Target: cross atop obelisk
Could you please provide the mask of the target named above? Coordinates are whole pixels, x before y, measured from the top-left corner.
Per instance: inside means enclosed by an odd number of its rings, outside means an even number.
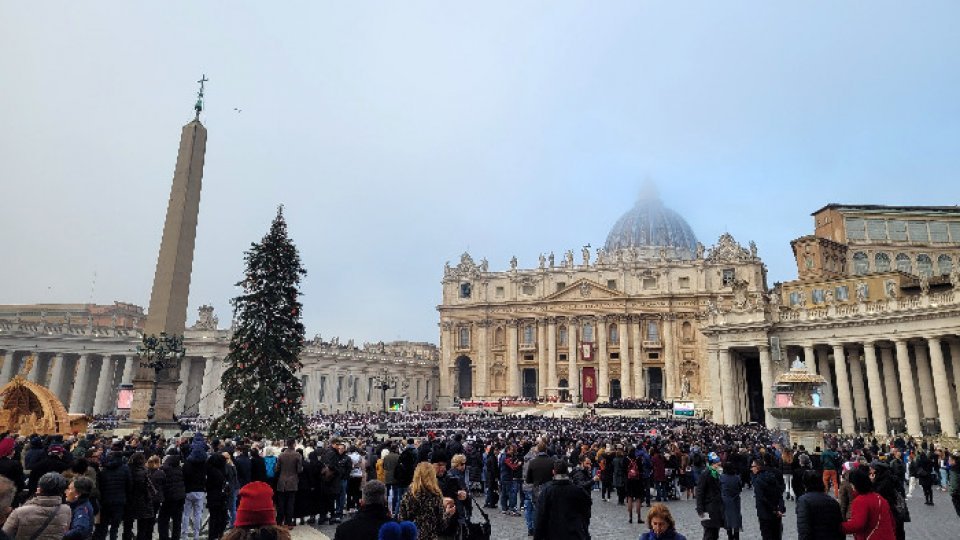
[[[168,205],[144,333],[145,337],[165,335],[178,338],[184,333],[200,200],[207,133],[198,116],[203,109],[204,83],[209,81],[204,75],[199,82],[200,88],[195,106],[195,118],[183,127]],[[130,414],[130,423],[141,424],[146,421],[151,399],[154,379],[158,380],[154,420],[160,425],[169,424],[173,419],[179,370],[179,365],[171,365],[156,377],[154,371],[141,359],[134,378],[134,398]]]

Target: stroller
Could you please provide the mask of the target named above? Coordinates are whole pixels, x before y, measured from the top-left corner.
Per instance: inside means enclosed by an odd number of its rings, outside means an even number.
[[[490,540],[491,536],[491,524],[488,516],[483,510],[481,505],[476,505],[472,506],[475,510],[479,511],[483,518],[484,522],[472,522],[469,518],[460,524],[457,536],[458,540]]]

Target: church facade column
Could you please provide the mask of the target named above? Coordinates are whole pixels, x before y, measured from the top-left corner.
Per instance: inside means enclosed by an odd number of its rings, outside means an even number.
[[[82,414],[86,412],[83,408],[85,399],[89,394],[88,388],[89,374],[91,370],[91,356],[88,354],[81,354],[77,361],[77,368],[75,381],[71,395],[70,404],[68,410],[69,414]]]
[[[817,358],[818,372],[825,381],[821,391],[822,405],[829,407],[836,407],[836,400],[833,388],[833,377],[830,368],[829,354],[826,350],[815,348],[815,354]]]
[[[908,433],[914,436],[920,436],[922,432],[921,427],[918,406],[913,377],[913,372],[910,361],[907,341],[901,337],[894,340],[896,351],[896,357],[900,383],[900,387],[903,398],[904,416]]]
[[[476,372],[476,385],[478,398],[491,398],[489,390],[489,357],[488,334],[488,329],[491,324],[489,320],[482,320],[476,325],[477,331],[477,338],[476,349],[478,352],[478,364]]]
[[[768,429],[772,429],[776,427],[777,421],[768,411],[769,408],[774,407],[775,403],[773,387],[774,383],[772,362],[771,358],[770,349],[767,344],[759,344],[758,348],[764,410],[764,423]]]
[[[580,376],[578,366],[578,339],[580,332],[578,327],[579,323],[579,319],[571,317],[568,323],[568,389],[573,403],[579,403],[580,399]]]
[[[810,344],[803,345],[804,357],[804,362],[808,372],[812,374],[817,374],[817,368],[815,354],[815,349],[814,345]]]
[[[454,354],[454,325],[449,322],[441,322],[440,327],[441,327],[440,338],[441,344],[439,368],[439,382],[440,386],[439,395],[439,407],[443,408],[452,406],[454,393],[452,372],[454,368],[453,364]]]
[[[662,321],[662,333],[661,337],[663,341],[662,346],[664,365],[663,382],[664,388],[663,395],[666,400],[673,400],[677,395],[676,389],[677,371],[674,352],[675,344],[673,338],[673,326],[676,319],[670,314],[664,314]]]
[[[551,397],[556,396],[557,392],[556,388],[558,384],[557,371],[557,329],[555,316],[547,319],[547,362],[546,387],[550,389],[544,395]]]
[[[887,410],[888,418],[892,418],[903,419],[903,414],[902,400],[900,395],[899,386],[892,348],[889,344],[880,345],[880,359],[883,372],[885,396],[887,405]]]
[[[855,426],[854,407],[849,378],[847,371],[847,364],[844,346],[841,344],[833,344],[834,365],[836,374],[837,392],[841,417],[841,428],[843,433],[855,433]]]
[[[873,428],[873,433],[887,433],[887,408],[884,402],[884,394],[880,371],[876,355],[875,343],[871,341],[866,341],[863,343],[864,349],[864,361],[865,365],[871,405]]]
[[[598,387],[597,400],[602,403],[609,402],[609,360],[608,337],[607,318],[601,315],[597,317],[598,362],[599,366],[598,373]]]
[[[633,398],[633,388],[631,383],[630,360],[628,337],[629,333],[629,317],[624,316],[619,318],[618,323],[619,352],[620,368],[620,377],[621,397],[625,399],[629,399]]]
[[[639,398],[646,397],[646,391],[644,374],[643,369],[643,349],[642,345],[641,320],[638,316],[631,317],[630,328],[632,336],[633,348],[632,352],[633,356],[633,367],[634,397]]]
[[[729,425],[737,423],[738,417],[734,384],[733,377],[733,370],[731,364],[731,355],[729,349],[724,346],[719,349],[718,357],[720,374],[720,379],[723,395],[723,423]]]
[[[934,379],[936,398],[937,411],[941,426],[941,431],[949,437],[956,437],[957,433],[954,411],[954,400],[947,377],[947,373],[942,351],[940,338],[935,336],[926,337],[930,355],[931,369],[940,375]]]
[[[953,394],[957,397],[955,405],[955,418],[960,419],[960,341],[953,339],[948,340],[952,371],[951,387]]]
[[[107,355],[103,355],[97,383],[97,389],[93,409],[94,415],[103,414],[107,414],[114,408],[110,402],[110,398],[112,394],[113,378],[116,366],[114,357]]]
[[[863,369],[861,362],[859,348],[859,344],[851,346],[848,350],[847,355],[854,406],[855,418],[857,422],[867,419],[869,415],[864,382]]]
[[[549,348],[547,342],[547,323],[546,319],[541,318],[537,320],[537,357],[538,361],[537,378],[537,398],[545,398],[547,394],[546,392],[548,371],[547,363],[548,363]],[[522,391],[517,395],[522,395]]]
[[[927,351],[926,342],[917,341],[913,342],[917,371],[917,382],[919,383],[923,420],[937,418],[937,407],[929,356]]]
[[[519,321],[515,320],[507,320],[507,386],[505,394],[508,398],[521,395],[517,390],[519,381],[518,348],[518,331]]]

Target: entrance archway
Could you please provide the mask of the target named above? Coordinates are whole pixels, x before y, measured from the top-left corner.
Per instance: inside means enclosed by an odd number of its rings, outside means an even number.
[[[461,399],[472,399],[472,362],[470,358],[465,356],[461,356],[456,360],[456,364],[458,379],[458,397]]]
[[[558,381],[559,393],[559,400],[562,402],[566,402],[570,400],[569,393],[568,383],[567,379],[561,379]]]
[[[609,393],[610,397],[610,401],[620,400],[622,396],[621,384],[619,379],[612,379],[610,382],[610,391]]]

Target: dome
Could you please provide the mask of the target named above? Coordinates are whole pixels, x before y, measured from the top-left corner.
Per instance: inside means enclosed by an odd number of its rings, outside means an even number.
[[[687,221],[674,211],[664,206],[653,188],[646,188],[634,207],[627,212],[616,222],[608,235],[604,250],[610,253],[627,248],[638,248],[642,251],[648,251],[642,248],[666,248],[671,254],[685,258],[691,258],[697,247],[697,239]]]

